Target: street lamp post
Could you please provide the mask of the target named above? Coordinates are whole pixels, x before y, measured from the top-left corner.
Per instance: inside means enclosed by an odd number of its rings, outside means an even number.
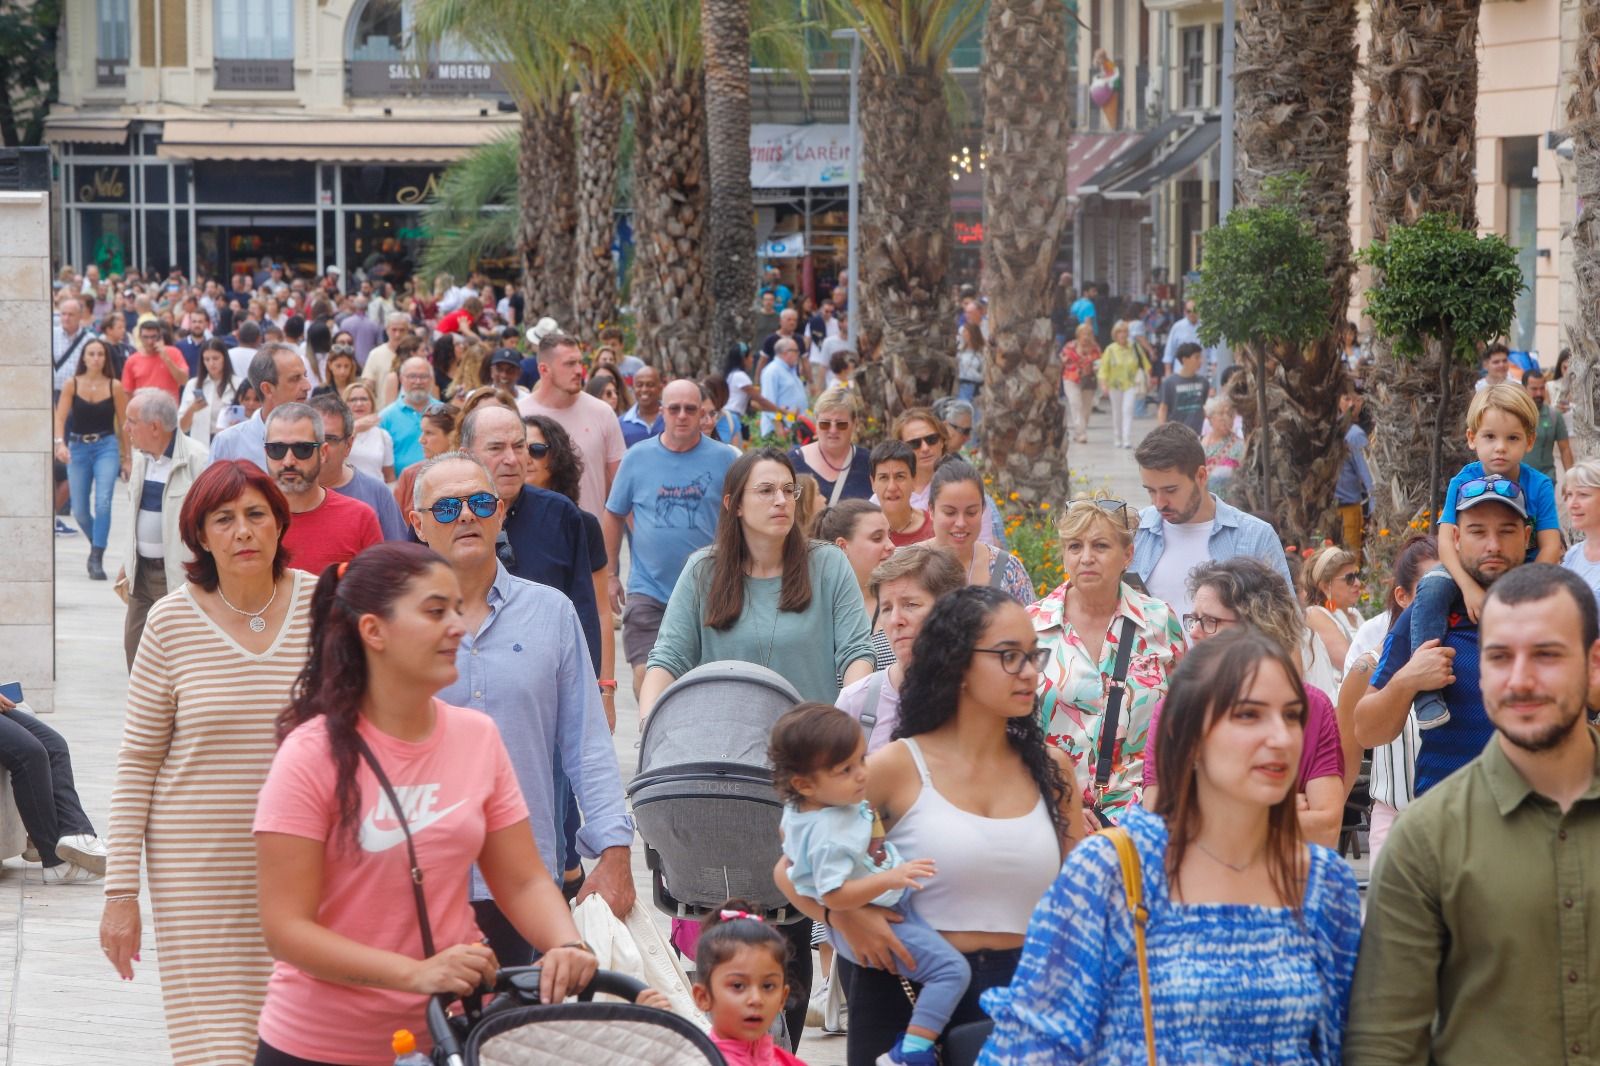
[[[856,30],[847,28],[833,31],[833,39],[847,39],[851,41],[849,114],[851,179],[848,187],[847,284],[847,303],[852,343],[860,336],[861,320],[858,300],[860,229],[859,192],[862,173],[862,160],[859,112],[860,36]]]

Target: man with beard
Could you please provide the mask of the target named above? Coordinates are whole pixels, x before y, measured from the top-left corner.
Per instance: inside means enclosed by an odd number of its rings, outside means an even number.
[[[325,488],[318,482],[328,453],[321,416],[307,404],[295,402],[276,407],[266,421],[265,449],[269,472],[287,499],[292,517],[289,528],[282,538],[282,547],[289,552],[289,566],[319,575],[329,565],[348,561],[361,551],[384,540],[373,508],[360,501]]]
[[[397,398],[380,412],[379,425],[391,435],[394,448],[394,467],[396,475],[403,473],[406,468],[422,461],[424,457],[421,441],[422,417],[433,402],[430,390],[434,380],[432,368],[427,359],[421,356],[411,356],[401,364],[399,374],[400,392]]]
[[[1205,561],[1223,562],[1241,555],[1256,558],[1278,571],[1293,590],[1282,545],[1272,526],[1225,503],[1209,491],[1204,447],[1195,431],[1180,422],[1166,422],[1149,431],[1134,453],[1151,506],[1141,510],[1130,571],[1138,576],[1150,594],[1169,603],[1180,618],[1189,612],[1191,604],[1187,578],[1195,565]]]
[[[1588,917],[1600,913],[1600,880],[1592,875],[1600,850],[1600,737],[1584,720],[1588,693],[1600,685],[1600,649],[1595,598],[1581,578],[1557,566],[1536,563],[1519,567],[1523,548],[1515,544],[1500,549],[1506,574],[1489,587],[1478,633],[1482,704],[1494,733],[1474,759],[1408,807],[1396,823],[1374,872],[1352,993],[1342,1061],[1351,1066],[1410,1063],[1468,1064],[1588,1062],[1600,1043],[1600,1018],[1589,983],[1600,970],[1600,937]]]
[[[1449,627],[1442,642],[1429,640],[1414,648],[1410,636],[1410,606],[1395,623],[1370,684],[1354,711],[1355,737],[1363,748],[1384,745],[1400,735],[1415,698],[1422,692],[1440,691],[1451,715],[1447,721],[1422,733],[1415,766],[1414,791],[1418,797],[1476,758],[1494,734],[1495,726],[1485,711],[1485,694],[1480,689],[1479,624],[1474,624],[1458,598],[1449,618]],[[1455,539],[1460,558],[1468,573],[1485,589],[1524,562],[1530,529],[1525,497],[1516,483],[1495,478],[1464,485],[1457,493]]]

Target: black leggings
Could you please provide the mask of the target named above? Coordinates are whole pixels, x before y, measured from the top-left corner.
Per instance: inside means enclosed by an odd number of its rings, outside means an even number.
[[[789,988],[789,996],[784,1009],[786,1025],[790,1038],[790,1051],[798,1051],[814,980],[811,940],[812,921],[802,920],[777,927],[790,945],[790,960],[784,971]]]
[[[898,976],[883,970],[855,965],[839,954],[837,961],[840,978],[847,990],[849,1017],[847,1041],[847,1066],[872,1066],[895,1045],[910,1023],[912,1007]],[[973,972],[966,992],[945,1029],[988,1018],[978,1005],[979,994],[988,989],[1009,984],[1021,956],[1021,948],[1003,950],[988,950],[964,954]]]
[[[275,1049],[262,1040],[258,1040],[258,1047],[253,1066],[340,1066],[340,1064],[327,1063],[301,1058]]]
[[[76,792],[68,745],[61,735],[28,712],[13,710],[0,715],[0,765],[10,774],[13,793],[22,822],[45,867],[58,866],[62,861],[54,850],[55,843],[63,836],[95,833]]]

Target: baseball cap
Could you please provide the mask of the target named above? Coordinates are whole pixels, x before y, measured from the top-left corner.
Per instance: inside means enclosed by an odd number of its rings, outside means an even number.
[[[522,356],[513,348],[499,348],[492,353],[489,360],[489,366],[502,365],[510,365],[520,367],[522,362]]]
[[[1529,517],[1524,493],[1517,483],[1498,475],[1490,475],[1465,482],[1458,489],[1456,495],[1456,510],[1458,514],[1471,508],[1489,502],[1495,502],[1509,507],[1526,521]]]

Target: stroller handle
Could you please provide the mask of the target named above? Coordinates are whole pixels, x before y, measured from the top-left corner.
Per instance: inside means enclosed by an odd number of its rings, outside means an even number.
[[[459,1000],[463,1005],[465,1022],[469,1026],[475,1023],[483,1014],[483,997],[485,993],[515,995],[521,1003],[530,1005],[539,1003],[541,967],[535,965],[499,969],[491,985],[462,997],[446,994],[436,994],[430,997],[425,1011],[428,1028],[435,1045],[435,1061],[447,1066],[463,1066],[458,1028],[449,1015],[449,1007]],[[575,994],[579,1001],[590,1002],[597,993],[615,996],[633,1003],[648,986],[635,978],[613,971],[597,970],[588,984]]]

